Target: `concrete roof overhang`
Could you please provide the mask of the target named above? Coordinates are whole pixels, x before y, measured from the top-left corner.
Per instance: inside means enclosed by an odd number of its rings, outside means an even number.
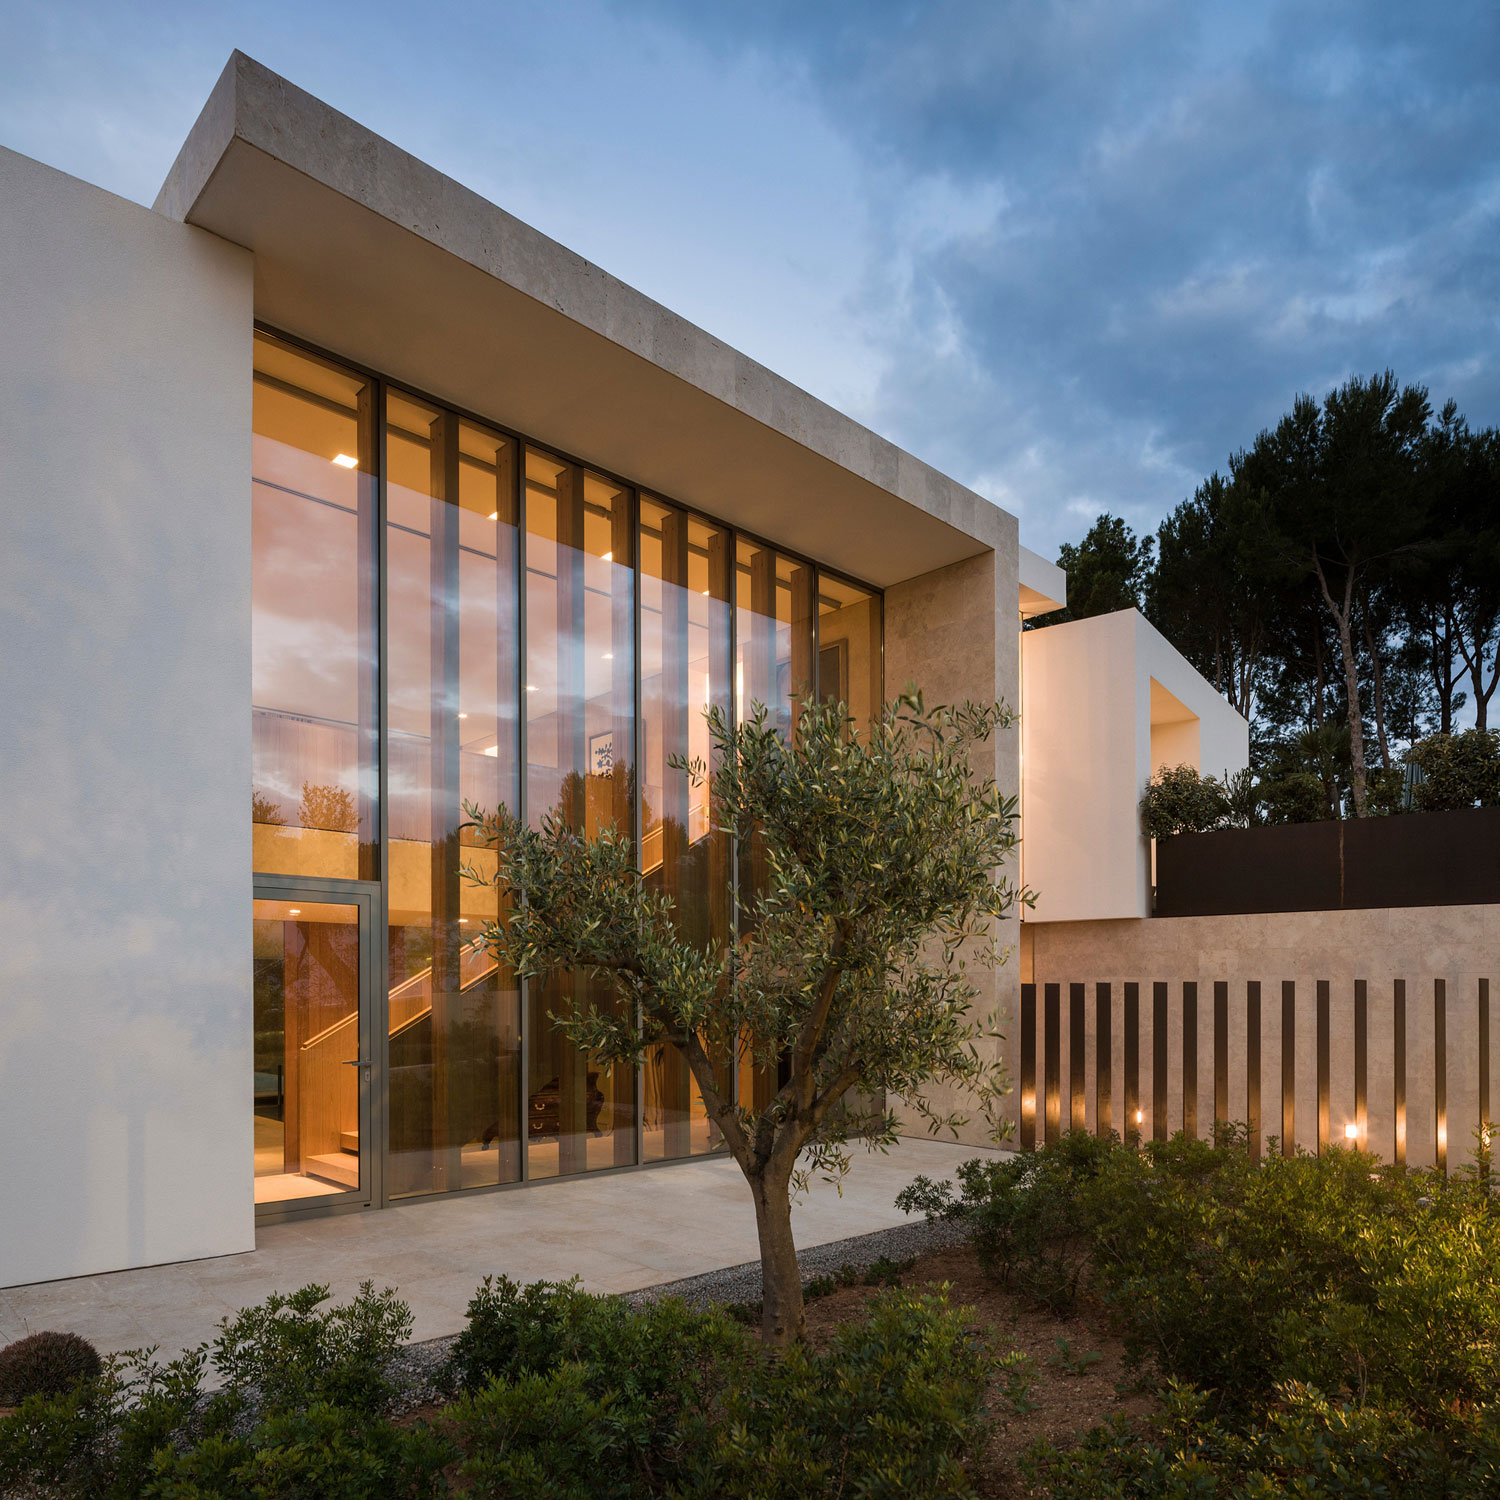
[[[888,585],[990,549],[1016,546],[1016,519],[243,55],[232,55],[156,199],[155,209],[250,249],[254,253],[256,318],[876,585]]]

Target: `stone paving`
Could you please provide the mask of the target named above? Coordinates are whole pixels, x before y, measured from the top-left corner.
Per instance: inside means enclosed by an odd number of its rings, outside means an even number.
[[[626,1293],[742,1265],[758,1257],[752,1203],[736,1166],[723,1156],[633,1172],[552,1180],[520,1189],[431,1202],[414,1202],[380,1211],[271,1225],[259,1230],[254,1252],[0,1290],[0,1345],[41,1328],[75,1331],[109,1352],[155,1344],[168,1357],[211,1336],[219,1319],[278,1290],[289,1291],[312,1281],[329,1283],[335,1298],[349,1297],[364,1278],[396,1287],[413,1310],[416,1341],[458,1332],[469,1297],[484,1274],[503,1273],[521,1281],[579,1277],[586,1290]],[[841,1195],[820,1181],[793,1210],[794,1233],[801,1250],[912,1222],[893,1205],[897,1193],[917,1175],[944,1176],[982,1149],[939,1141],[904,1139],[886,1155],[856,1152]]]

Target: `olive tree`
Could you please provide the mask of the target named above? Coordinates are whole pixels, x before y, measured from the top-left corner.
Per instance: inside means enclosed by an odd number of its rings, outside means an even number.
[[[741,895],[740,938],[717,949],[683,940],[671,901],[638,872],[633,841],[618,829],[585,839],[558,814],[529,829],[503,809],[487,814],[468,808],[479,842],[499,851],[494,874],[468,873],[507,892],[508,917],[487,927],[482,939],[527,978],[574,966],[611,981],[622,1004],[551,1016],[566,1038],[607,1065],[637,1067],[648,1049],[665,1043],[679,1050],[754,1199],[763,1271],[763,1339],[779,1346],[804,1333],[803,1298],[791,1225],[791,1201],[817,1172],[837,1183],[857,1140],[882,1150],[897,1138],[887,1096],[905,1101],[934,1133],[966,1124],[971,1116],[938,1110],[924,1095],[935,1084],[957,1089],[998,1140],[1005,1128],[997,1105],[1008,1087],[992,1052],[998,1016],[978,1014],[969,964],[1003,962],[996,923],[1027,897],[1004,872],[1016,846],[1015,801],[973,768],[984,742],[1014,719],[1000,704],[926,708],[918,695],[889,704],[870,728],[856,734],[844,705],[805,704],[789,738],[778,733],[761,708],[740,725],[708,713],[713,765],[678,760],[673,768],[708,786],[715,820],[734,840],[753,842],[760,889]],[[775,1090],[761,1108],[723,1087],[726,1060],[750,1058],[767,1070]]]

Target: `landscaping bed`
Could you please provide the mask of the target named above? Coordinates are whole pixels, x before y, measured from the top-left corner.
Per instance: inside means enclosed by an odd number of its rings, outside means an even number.
[[[141,1496],[170,1500],[476,1496],[513,1500],[797,1500],[801,1497],[1102,1500],[1389,1497],[1473,1500],[1500,1494],[1500,1221],[1488,1168],[1454,1178],[1390,1168],[1357,1151],[1253,1160],[1240,1130],[1210,1144],[1181,1137],[1136,1148],[1075,1133],[1029,1156],[967,1161],[955,1185],[917,1180],[899,1200],[931,1221],[903,1238],[857,1243],[836,1265],[827,1246],[805,1267],[806,1338],[779,1351],[761,1346],[757,1304],[668,1295],[590,1296],[572,1285],[487,1280],[473,1298],[465,1331],[443,1344],[405,1345],[411,1317],[393,1293],[366,1287],[352,1304],[332,1308],[316,1286],[241,1312],[210,1346],[165,1366],[113,1360],[91,1376],[61,1344],[47,1357],[78,1368],[65,1390],[31,1396],[0,1427],[0,1493],[94,1500]],[[754,1290],[739,1267],[716,1286]]]

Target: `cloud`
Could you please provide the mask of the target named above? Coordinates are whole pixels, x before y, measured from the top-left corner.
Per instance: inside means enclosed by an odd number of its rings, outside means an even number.
[[[882,243],[853,301],[876,343],[883,373],[865,419],[1021,514],[1024,538],[1049,553],[1104,507],[1147,526],[1287,407],[1298,390],[1321,392],[1349,374],[1386,368],[1456,398],[1476,422],[1500,421],[1500,12],[1480,5],[1419,12],[1397,5],[993,4],[957,0],[929,5],[775,5],[744,12],[671,3],[654,7],[731,56],[748,49],[789,57],[859,152]]]
[[[1388,0],[1307,0],[1210,6],[1188,0],[763,0],[755,6],[702,5],[698,0],[590,0],[410,8],[374,0],[361,10],[323,0],[258,0],[228,9],[167,0],[121,7],[83,0],[12,4],[0,67],[0,139],[122,193],[149,201],[230,49],[237,46],[1020,515],[1026,542],[1049,554],[1106,508],[1147,527],[1291,404],[1294,394],[1385,367],[1457,400],[1475,424],[1500,423],[1500,19],[1492,0],[1418,9]]]

